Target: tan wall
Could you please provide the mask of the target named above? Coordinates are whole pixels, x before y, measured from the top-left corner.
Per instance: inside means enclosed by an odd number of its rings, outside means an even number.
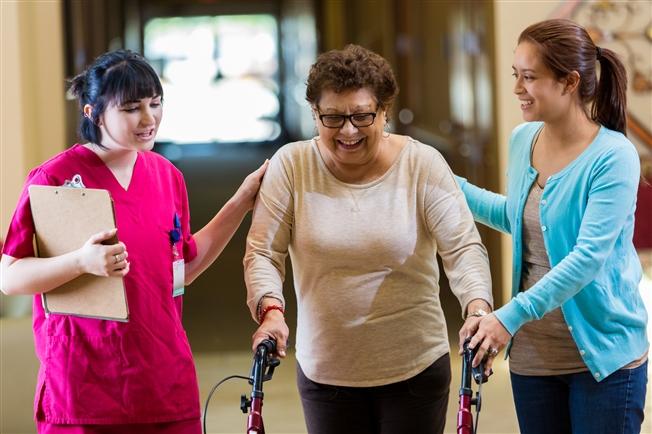
[[[4,238],[25,178],[30,169],[65,148],[64,137],[64,99],[65,85],[63,67],[63,48],[60,1],[36,1],[0,2],[1,13],[0,98],[0,236]],[[7,310],[7,299],[3,299],[3,311]]]
[[[61,21],[61,5],[59,1],[36,2],[29,1],[2,2],[2,25],[1,124],[1,169],[2,173],[0,227],[4,236],[24,179],[29,169],[64,149],[64,102],[65,82],[63,70],[63,47]]]
[[[19,127],[23,109],[23,103],[20,90],[23,84],[20,65],[18,7],[16,3],[6,3],[1,4],[1,26],[2,30],[1,45],[0,104],[0,170],[2,174],[0,186],[0,227],[4,238],[10,216],[17,199],[21,183],[21,177],[24,177],[25,158],[23,129]]]

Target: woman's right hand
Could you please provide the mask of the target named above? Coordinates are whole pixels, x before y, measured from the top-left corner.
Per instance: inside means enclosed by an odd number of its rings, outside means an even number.
[[[246,177],[243,182],[234,195],[233,199],[240,203],[245,207],[247,211],[253,209],[256,198],[262,182],[263,177],[269,165],[269,160],[265,160],[263,164],[257,169]]]
[[[487,376],[491,375],[491,369],[495,358],[501,350],[507,346],[512,336],[509,332],[498,319],[493,312],[481,318],[478,329],[469,342],[469,348],[473,349],[478,346],[476,355],[472,362],[473,367],[478,366],[483,359],[487,356],[485,363],[485,372]]]
[[[283,313],[277,310],[269,310],[265,316],[263,321],[255,332],[252,337],[253,344],[251,349],[255,352],[259,344],[266,339],[274,339],[276,342],[276,352],[280,358],[286,357],[287,342],[289,334],[289,329],[285,321]]]
[[[108,245],[102,244],[103,241],[109,240],[116,236],[117,228],[112,230],[100,232],[92,235],[78,251],[79,264],[82,272],[104,277],[111,276],[117,276],[124,277],[129,271],[128,253],[124,243],[120,242]]]

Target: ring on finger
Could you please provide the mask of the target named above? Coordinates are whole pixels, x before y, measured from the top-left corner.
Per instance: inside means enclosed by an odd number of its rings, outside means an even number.
[[[493,347],[489,347],[488,351],[487,352],[488,356],[494,358],[492,357],[496,357],[499,352],[498,349],[497,349]]]
[[[120,254],[116,254],[112,256],[114,256],[114,264],[116,264],[120,262],[121,261],[121,257]]]

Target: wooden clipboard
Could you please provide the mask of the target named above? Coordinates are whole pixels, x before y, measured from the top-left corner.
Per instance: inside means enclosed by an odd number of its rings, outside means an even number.
[[[33,219],[35,228],[38,257],[51,257],[61,255],[79,248],[95,233],[116,228],[112,200],[107,190],[33,185],[28,188]],[[123,279],[119,277],[102,277],[89,274],[84,274],[61,286],[42,295],[44,310],[49,314],[62,314],[93,318],[123,321],[128,321],[128,308]],[[112,244],[118,242],[117,238],[104,243]]]

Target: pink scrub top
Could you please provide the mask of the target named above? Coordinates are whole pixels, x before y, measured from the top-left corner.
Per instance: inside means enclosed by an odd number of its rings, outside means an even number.
[[[131,270],[124,279],[129,311],[129,322],[121,322],[60,315],[45,315],[39,294],[33,298],[33,327],[36,353],[41,363],[38,378],[35,401],[35,419],[58,424],[116,424],[169,422],[200,417],[198,384],[190,347],[182,323],[182,296],[173,297],[173,253],[169,232],[174,226],[175,213],[180,217],[182,238],[177,244],[178,253],[189,263],[196,255],[196,246],[190,230],[187,192],[182,174],[169,162],[154,152],[139,152],[129,187],[126,191],[117,181],[110,170],[94,152],[80,145],[75,145],[30,172],[11,223],[2,253],[17,258],[34,256],[33,240],[34,230],[27,189],[32,184],[60,186],[78,174],[87,188],[108,189],[114,202],[118,238],[127,246]]]

